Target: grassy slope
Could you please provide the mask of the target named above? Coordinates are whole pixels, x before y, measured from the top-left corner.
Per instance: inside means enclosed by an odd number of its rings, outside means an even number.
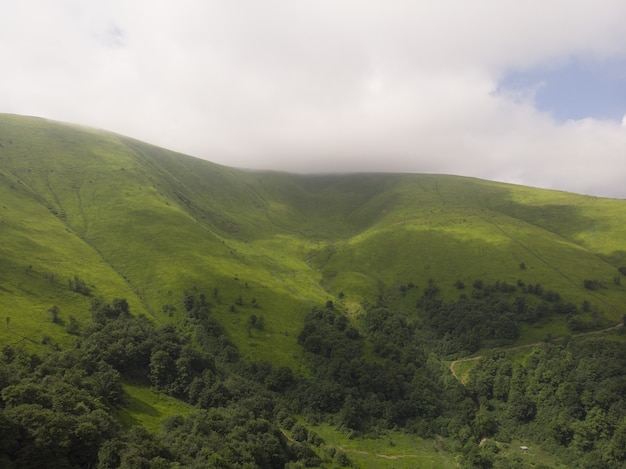
[[[10,325],[2,328],[2,343],[15,343],[24,341],[28,344],[36,344],[44,333],[59,341],[69,340],[62,326],[71,314],[80,321],[88,315],[89,298],[68,290],[68,281],[76,275],[95,288],[94,293],[108,297],[125,296],[135,311],[144,312],[142,304],[127,284],[90,244],[81,228],[82,218],[73,225],[73,213],[67,213],[80,200],[76,182],[83,177],[93,177],[88,166],[79,164],[84,148],[74,154],[65,154],[66,145],[58,146],[51,136],[57,128],[38,120],[34,121],[4,116],[0,133],[0,191],[1,208],[0,229],[2,241],[0,245],[0,304],[2,317],[10,317]],[[60,307],[60,324],[52,324],[47,310],[54,304]],[[90,133],[75,132],[76,137],[94,145]],[[72,166],[68,168],[59,164],[60,155]],[[71,138],[75,135],[63,131],[63,139]]]
[[[0,343],[38,344],[45,333],[60,343],[72,341],[62,327],[71,314],[81,321],[88,316],[89,299],[66,288],[75,274],[93,286],[96,295],[127,297],[134,312],[149,314],[158,322],[179,321],[184,315],[181,302],[183,291],[207,292],[215,313],[247,357],[265,359],[303,371],[295,338],[310,307],[332,298],[355,313],[363,300],[374,300],[379,294],[398,296],[397,285],[413,281],[422,288],[432,277],[450,299],[459,294],[452,285],[457,278],[470,285],[473,279],[539,282],[577,304],[586,299],[604,311],[613,322],[623,315],[624,289],[612,284],[617,267],[626,265],[626,202],[441,175],[386,175],[298,176],[276,173],[239,171],[175,153],[112,134],[30,118],[0,114]],[[416,467],[454,467],[453,456],[435,442],[415,441],[404,435],[394,434],[392,447],[387,440],[349,440],[330,427],[315,428],[329,444],[342,449],[364,467]],[[121,411],[120,419],[156,429],[164,415],[189,412],[186,406],[141,387],[126,386],[131,405]],[[568,332],[558,321],[539,330],[526,328],[521,343],[541,340],[547,331],[555,337]],[[264,315],[267,327],[248,336],[245,325],[249,314]],[[601,280],[608,288],[592,292],[581,288],[586,278]],[[54,303],[60,307],[60,324],[51,324],[47,311]],[[397,303],[411,310],[420,289]],[[178,310],[171,317],[161,311],[163,304],[174,304]],[[229,311],[239,296],[244,303]]]
[[[147,387],[129,384],[125,384],[124,389],[126,396],[127,404],[123,407],[119,409],[118,417],[120,421],[129,426],[140,425],[152,432],[158,432],[161,428],[164,419],[169,416],[176,415],[188,416],[195,408],[190,405],[164,394],[155,392]]]
[[[621,201],[601,199],[448,176],[411,175],[407,176],[386,176],[395,183],[389,188],[350,215],[357,218],[365,213],[375,222],[365,230],[348,239],[339,241],[319,255],[319,264],[331,291],[361,296],[381,284],[385,287],[412,282],[422,286],[432,277],[450,298],[458,294],[452,285],[457,278],[470,285],[474,279],[481,278],[487,281],[504,280],[513,284],[519,279],[532,283],[540,282],[544,287],[560,292],[565,299],[580,304],[585,298],[605,311],[610,320],[617,321],[623,312],[620,308],[624,295],[623,287],[613,285],[616,267],[623,262],[619,252],[624,243],[622,220],[626,217],[626,205]],[[599,279],[609,288],[593,292],[583,289],[583,279]],[[511,206],[521,206],[535,216],[516,217]],[[589,225],[594,226],[595,236],[589,237]],[[527,266],[526,270],[519,270],[522,262]]]
[[[623,314],[624,289],[612,284],[617,267],[626,263],[626,206],[625,202],[450,176],[408,175],[297,176],[277,173],[239,171],[175,153],[113,134],[31,118],[0,115],[0,194],[2,198],[0,292],[1,315],[12,316],[8,331],[2,323],[1,333],[16,340],[26,336],[36,342],[44,332],[64,341],[63,328],[50,323],[46,311],[53,303],[60,306],[62,320],[70,314],[83,319],[89,299],[68,290],[66,281],[76,275],[96,286],[96,294],[127,297],[134,311],[151,314],[159,321],[176,321],[183,317],[181,300],[184,290],[208,293],[215,313],[245,354],[298,368],[300,352],[294,341],[309,308],[345,292],[344,306],[357,311],[362,301],[397,293],[395,286],[413,281],[422,288],[431,277],[450,299],[458,294],[452,285],[457,278],[470,285],[474,279],[536,282],[561,293],[566,300],[580,303],[587,298],[614,322]],[[264,315],[267,330],[248,333],[245,325],[249,314]],[[592,292],[582,288],[583,279],[599,279],[609,288]],[[166,303],[178,308],[171,318],[160,311]],[[553,324],[551,331],[563,331],[562,325]],[[537,331],[528,331],[528,338],[535,338]]]
[[[309,427],[323,438],[325,442],[324,447],[328,446],[344,452],[357,467],[370,468],[418,469],[423,468],[435,469],[442,468],[448,469],[461,467],[453,450],[447,446],[447,442],[443,439],[427,440],[411,435],[390,431],[376,438],[352,438],[326,423]]]

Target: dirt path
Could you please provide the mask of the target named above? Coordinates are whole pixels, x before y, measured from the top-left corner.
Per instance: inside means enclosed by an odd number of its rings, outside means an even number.
[[[476,361],[483,357],[480,355],[479,355],[471,357],[465,358],[455,360],[450,363],[450,370],[452,374],[456,379],[460,381],[460,379],[457,375],[455,371],[455,367],[458,363],[470,361]]]
[[[613,326],[598,330],[581,333],[570,336],[574,338],[600,334],[623,327],[625,323],[621,322]],[[475,355],[475,356],[463,358],[455,360],[450,363],[450,370],[453,376],[460,382],[462,382],[455,372],[455,368],[457,364],[470,361],[476,361],[483,357],[480,355]],[[515,346],[491,349],[494,351],[502,351],[506,352],[515,350],[536,347],[546,342],[535,342],[533,343]],[[558,342],[563,341],[564,337],[554,338],[552,342]]]
[[[416,454],[404,454],[394,455],[374,453],[362,450],[353,449],[340,446],[338,448],[343,451],[347,453],[351,453],[365,455],[372,455],[381,458],[390,460],[394,460],[406,458],[432,458],[432,455]]]

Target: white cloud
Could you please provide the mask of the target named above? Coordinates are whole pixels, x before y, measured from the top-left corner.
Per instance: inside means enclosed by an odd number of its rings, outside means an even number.
[[[596,194],[626,196],[620,180],[625,174],[626,134],[617,122],[591,121],[559,123],[532,108],[532,93],[514,96],[498,93],[498,81],[507,70],[563,61],[573,56],[616,57],[626,52],[626,5],[622,0],[568,1],[512,1],[480,0],[467,4],[449,0],[437,2],[391,1],[200,1],[64,1],[26,0],[5,6],[0,22],[0,56],[3,60],[0,88],[0,111],[32,114],[106,128],[228,165],[301,171],[422,171],[464,174]]]

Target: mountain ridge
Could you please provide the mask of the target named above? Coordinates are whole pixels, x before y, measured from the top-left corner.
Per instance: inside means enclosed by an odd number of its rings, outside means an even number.
[[[63,333],[47,323],[45,309],[59,303],[62,317],[86,318],[89,298],[68,291],[64,284],[76,276],[87,281],[98,296],[126,296],[134,311],[151,315],[158,322],[180,321],[183,314],[181,303],[185,291],[217,292],[211,304],[215,314],[246,355],[292,366],[299,360],[294,344],[304,316],[313,305],[331,301],[343,305],[357,322],[361,305],[384,295],[413,315],[415,305],[398,293],[398,286],[412,282],[422,289],[431,279],[439,283],[444,300],[458,297],[455,280],[470,285],[474,280],[538,282],[578,305],[587,300],[601,309],[607,321],[618,322],[624,297],[617,269],[626,263],[626,202],[450,175],[416,174],[377,174],[307,175],[235,169],[149,145],[129,137],[37,118],[0,115],[0,187],[4,201],[2,223],[5,245],[0,256],[7,261],[2,271],[5,310],[26,310],[23,333],[36,342],[40,329],[63,341]],[[250,338],[245,323],[250,314],[262,314],[267,324],[264,333]],[[530,341],[550,330],[563,330],[564,318],[554,318],[554,322],[527,332]],[[585,279],[598,280],[603,287],[592,291],[583,287]],[[21,327],[14,313],[10,329]],[[31,294],[16,294],[25,285]]]

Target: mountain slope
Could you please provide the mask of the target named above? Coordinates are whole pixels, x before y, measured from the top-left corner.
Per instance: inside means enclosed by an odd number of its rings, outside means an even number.
[[[183,321],[185,314],[182,299],[185,292],[206,293],[214,313],[246,356],[297,366],[300,352],[295,339],[311,306],[333,300],[357,315],[363,301],[375,301],[380,295],[413,312],[416,296],[401,296],[399,286],[414,282],[419,295],[430,279],[439,285],[444,299],[458,298],[457,279],[469,286],[474,280],[539,283],[577,305],[588,300],[612,323],[621,318],[625,295],[616,269],[626,264],[626,202],[451,176],[375,174],[308,176],[235,170],[109,133],[34,118],[0,115],[0,160],[1,232],[0,303],[4,316],[12,318],[2,332],[3,340],[41,340],[42,333],[65,341],[63,325],[71,315],[80,320],[87,316],[89,298],[67,287],[76,277],[90,285],[94,295],[127,297],[133,312],[150,314],[158,322]],[[265,330],[250,332],[246,322],[251,314],[265,317]],[[526,331],[529,339],[550,329],[563,330],[564,317],[537,331]],[[52,305],[59,305],[61,324],[51,324],[47,311]],[[583,287],[586,279],[607,287],[591,290]]]

